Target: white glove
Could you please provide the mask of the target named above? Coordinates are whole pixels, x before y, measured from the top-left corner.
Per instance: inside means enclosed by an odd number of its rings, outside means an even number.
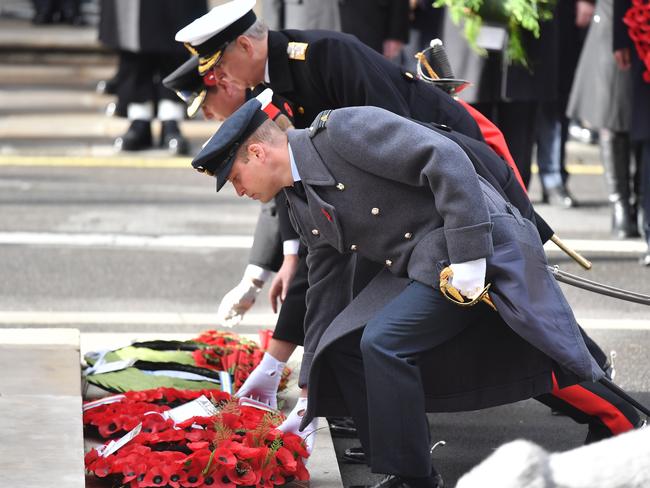
[[[468,298],[472,299],[479,295],[485,286],[486,266],[486,258],[479,259],[455,264],[450,264],[453,274],[451,284],[463,295]]]
[[[268,404],[272,409],[277,410],[277,390],[279,386],[286,363],[281,362],[268,353],[265,353],[261,362],[252,372],[236,393],[235,397],[245,397]]]
[[[217,312],[217,322],[226,327],[232,327],[238,324],[242,320],[243,316],[252,306],[255,302],[257,296],[262,288],[256,285],[251,278],[244,276],[241,282],[234,288],[227,293],[222,299]]]
[[[300,431],[299,427],[307,408],[307,398],[300,396],[294,408],[289,414],[286,419],[278,428],[280,430],[286,433],[292,433],[301,437],[305,442],[306,448],[309,454],[312,452],[315,441],[315,432],[318,427],[318,418],[316,417],[306,426],[304,430]]]

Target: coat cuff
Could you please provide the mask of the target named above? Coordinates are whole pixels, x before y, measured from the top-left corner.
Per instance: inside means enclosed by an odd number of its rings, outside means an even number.
[[[298,383],[301,388],[302,388],[308,385],[309,376],[314,353],[303,353],[302,361],[301,366]]]
[[[493,245],[491,232],[493,224],[489,222],[479,224],[455,229],[449,229],[444,231],[447,245],[447,249],[449,258],[451,263],[459,263],[487,257],[492,255],[493,251]]]

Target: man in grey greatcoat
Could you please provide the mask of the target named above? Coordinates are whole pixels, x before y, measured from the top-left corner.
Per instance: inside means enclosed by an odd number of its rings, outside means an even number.
[[[442,487],[442,480],[431,464],[425,411],[479,408],[515,401],[552,391],[551,369],[561,383],[596,380],[604,375],[586,348],[570,308],[548,268],[536,228],[477,174],[465,151],[443,134],[376,107],[354,107],[322,112],[309,129],[289,131],[286,135],[266,119],[258,101],[250,100],[228,119],[191,163],[197,170],[217,178],[217,191],[229,180],[240,195],[266,202],[284,188],[293,224],[308,248],[309,286],[305,324],[305,348],[299,384],[310,388],[302,426],[331,407],[332,389],[326,382],[333,377],[345,407],[353,416],[373,472],[388,474],[383,486]],[[505,359],[520,377],[507,381],[503,377],[477,390],[487,366],[466,352],[457,339],[463,337],[471,344],[485,327],[491,336],[500,335],[513,344]],[[452,361],[472,365],[454,378],[455,392],[448,395],[440,392],[424,367],[424,355],[437,355],[446,344],[455,344]],[[451,302],[440,293],[440,271],[447,266],[453,271],[452,283],[468,300],[480,296],[486,282],[491,282],[490,296],[499,313],[482,303],[465,307]],[[353,300],[351,270],[357,255],[384,264],[384,270]]]

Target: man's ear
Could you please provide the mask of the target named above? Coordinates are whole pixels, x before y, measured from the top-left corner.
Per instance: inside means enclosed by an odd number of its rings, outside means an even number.
[[[251,39],[244,35],[240,35],[236,41],[237,45],[241,48],[248,57],[252,57],[254,51],[254,47]]]
[[[260,162],[264,163],[266,153],[263,145],[259,143],[253,143],[248,146],[248,150],[249,158],[254,158]]]

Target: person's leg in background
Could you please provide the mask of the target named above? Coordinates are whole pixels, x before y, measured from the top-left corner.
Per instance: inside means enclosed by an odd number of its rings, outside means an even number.
[[[536,110],[537,103],[530,101],[479,103],[472,104],[477,110],[487,117],[500,129],[503,134],[511,154],[518,168],[524,184],[528,187],[531,176],[531,170],[532,152],[535,140]]]
[[[118,106],[126,107],[126,115],[130,122],[130,126],[126,133],[115,140],[115,148],[120,151],[136,151],[151,148],[153,144],[151,128],[151,122],[154,116],[154,106],[155,92],[153,83],[154,69],[151,56],[128,51],[120,51],[120,64],[123,77],[118,88]]]
[[[171,53],[163,53],[153,56],[156,66],[156,76],[155,80],[156,98],[158,101],[157,118],[161,121],[161,134],[159,146],[169,151],[173,155],[186,154],[190,151],[188,142],[182,134],[179,127],[179,123],[185,118],[186,112],[186,108],[185,104],[180,102],[176,94],[162,85],[162,80],[185,61],[185,56]]]
[[[643,266],[650,266],[650,140],[640,141],[640,179],[640,190],[641,194],[640,201],[640,209],[642,213],[643,231],[647,247],[646,252],[640,261]]]
[[[632,152],[628,132],[615,132],[608,129],[599,129],[599,141],[601,157],[603,164],[609,200],[612,214],[611,229],[612,234],[619,239],[638,236],[637,227],[631,201],[631,191],[633,184],[631,175]]]
[[[577,204],[566,188],[562,175],[563,148],[562,131],[562,123],[557,108],[557,101],[545,101],[538,104],[536,125],[537,161],[542,189],[542,195],[543,201],[552,205],[564,208],[570,208]]]

